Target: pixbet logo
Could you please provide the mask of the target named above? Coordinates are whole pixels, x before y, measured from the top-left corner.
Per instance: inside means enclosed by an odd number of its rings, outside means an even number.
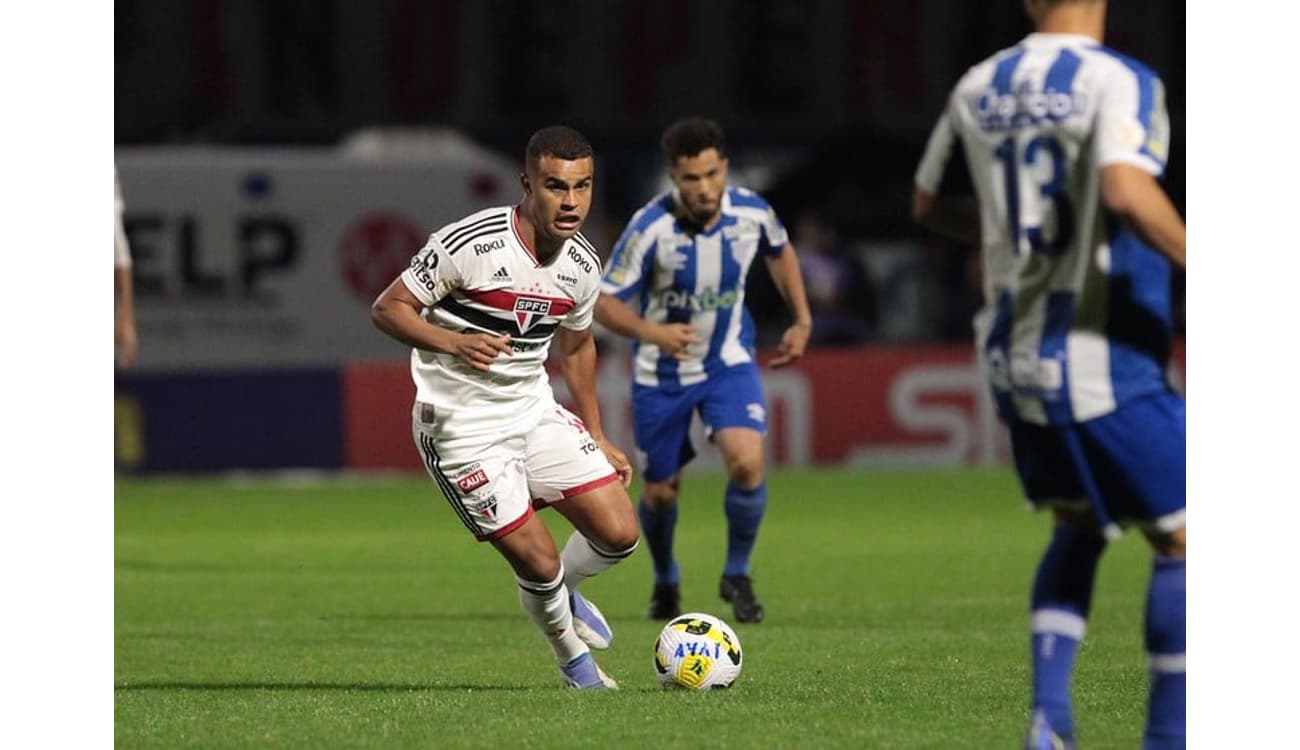
[[[663,296],[663,304],[668,308],[687,309],[704,312],[724,308],[733,307],[738,300],[738,292],[734,290],[722,293],[712,288],[707,288],[702,291],[694,294],[676,290],[667,290]]]

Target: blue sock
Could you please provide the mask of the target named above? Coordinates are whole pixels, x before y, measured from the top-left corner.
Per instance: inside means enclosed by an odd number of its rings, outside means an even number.
[[[673,543],[675,527],[677,519],[677,503],[671,503],[657,510],[651,509],[642,498],[638,504],[638,513],[643,533],[651,552],[656,584],[678,583],[680,578],[679,570],[673,555]]]
[[[766,480],[753,489],[745,491],[729,481],[727,486],[724,504],[725,513],[728,520],[728,544],[723,576],[750,575],[750,560],[767,502]]]
[[[1107,542],[1103,537],[1089,533],[1074,525],[1059,524],[1038,566],[1031,596],[1031,627],[1033,710],[1042,712],[1048,723],[1057,734],[1068,737],[1075,733],[1070,692],[1070,685],[1077,651],[1085,632],[1098,562]]]
[[[1145,623],[1145,642],[1150,664],[1150,691],[1148,715],[1143,745],[1144,750],[1163,750],[1186,747],[1186,683],[1185,662],[1186,640],[1186,571],[1185,558],[1156,557],[1148,593]]]

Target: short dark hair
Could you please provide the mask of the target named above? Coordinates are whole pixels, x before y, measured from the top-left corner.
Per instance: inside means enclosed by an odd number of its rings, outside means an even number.
[[[561,159],[571,161],[593,156],[593,150],[587,139],[575,129],[565,126],[558,125],[542,128],[533,133],[526,146],[526,165],[539,164],[543,155],[549,155]]]
[[[664,132],[661,141],[662,150],[670,166],[680,158],[694,156],[709,148],[715,148],[720,156],[725,156],[725,134],[720,124],[714,120],[698,117],[679,119],[670,125]]]

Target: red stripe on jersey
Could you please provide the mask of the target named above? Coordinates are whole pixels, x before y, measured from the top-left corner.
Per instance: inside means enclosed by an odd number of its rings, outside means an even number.
[[[562,317],[574,308],[575,304],[573,299],[550,297],[542,295],[522,294],[506,289],[483,290],[467,289],[461,289],[465,296],[480,304],[504,311],[515,312],[517,302],[521,299],[539,300],[549,302],[551,307],[545,314],[554,317]]]
[[[562,497],[565,499],[581,494],[585,493],[619,480],[619,474],[615,473],[610,475],[594,480],[566,490],[562,490]]]
[[[504,526],[487,534],[480,535],[476,535],[477,541],[495,541],[513,532],[523,525],[536,514],[532,506],[526,506],[525,511],[519,518]]]

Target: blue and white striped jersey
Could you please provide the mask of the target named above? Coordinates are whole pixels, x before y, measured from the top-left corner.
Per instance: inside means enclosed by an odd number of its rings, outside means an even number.
[[[771,207],[761,196],[744,188],[728,186],[721,201],[721,219],[709,231],[701,231],[678,218],[683,212],[675,190],[659,195],[634,215],[613,250],[600,289],[631,305],[646,320],[658,323],[690,323],[701,342],[688,348],[688,358],[682,361],[663,353],[654,344],[636,342],[634,379],[639,384],[672,388],[700,383],[723,368],[753,361],[754,323],[744,304],[746,276],[756,255],[779,256],[788,241],[787,231]]]
[[[1107,213],[1100,199],[1100,170],[1109,164],[1130,163],[1158,177],[1163,173],[1170,138],[1162,83],[1150,69],[1083,36],[1035,33],[970,69],[955,87],[915,175],[918,188],[939,195],[954,146],[961,142],[980,207],[985,308],[975,318],[976,343],[1001,413],[1041,425],[1083,421],[1107,414],[1128,400],[1167,389],[1164,368],[1168,356],[1171,322],[1170,263]]]

